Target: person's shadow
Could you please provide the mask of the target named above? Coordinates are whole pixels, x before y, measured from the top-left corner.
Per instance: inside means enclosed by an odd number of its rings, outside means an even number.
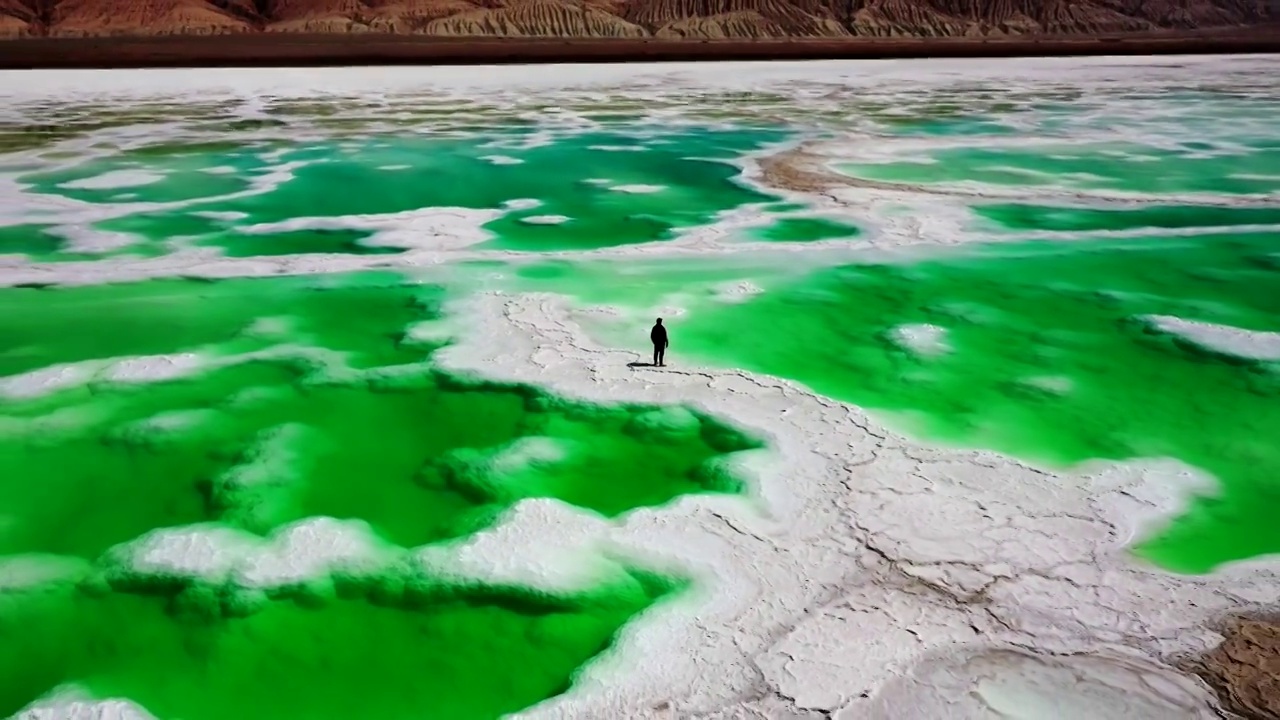
[[[627,366],[631,368],[644,367],[656,367],[653,363],[649,362],[635,361],[627,364]]]

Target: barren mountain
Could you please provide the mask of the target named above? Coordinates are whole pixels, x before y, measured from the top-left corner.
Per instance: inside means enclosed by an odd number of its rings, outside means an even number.
[[[22,0],[0,0],[0,38],[11,38],[26,37],[40,32],[41,24],[36,9]]]
[[[654,0],[629,0],[622,11],[624,17],[659,37],[718,38],[738,37],[753,38],[797,36],[808,37],[845,36],[851,34],[839,20],[846,3],[837,0]]]
[[[53,7],[49,34],[53,36],[74,37],[149,34],[180,34],[213,35],[253,31],[255,26],[248,20],[237,16],[232,12],[204,0],[130,0],[126,2],[104,2],[100,0],[62,0]]]
[[[1267,20],[1266,0],[0,0],[0,37],[207,34],[254,32],[350,33],[369,32],[444,36],[637,38],[642,37],[705,39],[799,37],[973,37],[1023,35],[1102,35],[1170,29],[1201,29],[1249,25]]]

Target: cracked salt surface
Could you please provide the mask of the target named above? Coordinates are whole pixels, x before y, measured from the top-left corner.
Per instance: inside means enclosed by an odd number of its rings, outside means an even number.
[[[1181,717],[1211,716],[1212,697],[1166,664],[1177,654],[1205,650],[1220,639],[1208,626],[1218,614],[1271,593],[1280,578],[1266,563],[1229,566],[1209,576],[1180,577],[1135,563],[1123,549],[1149,525],[1180,510],[1187,494],[1208,481],[1173,461],[1130,463],[1055,475],[991,453],[927,449],[878,427],[858,409],[813,395],[790,383],[729,371],[673,367],[667,373],[635,375],[624,366],[631,354],[597,347],[569,320],[568,307],[550,295],[488,296],[469,305],[473,327],[484,328],[436,354],[445,365],[505,380],[541,382],[555,392],[597,401],[687,402],[770,437],[774,451],[752,456],[755,501],[687,497],[665,509],[636,511],[601,533],[619,554],[693,567],[704,580],[703,596],[657,608],[624,630],[618,651],[585,669],[576,692],[525,712],[527,718],[655,717],[735,718],[812,711],[842,718],[984,718],[1013,693],[1034,694],[1041,706],[1095,706],[1099,693],[1125,692],[1137,717],[1184,707]],[[1031,658],[1002,666],[993,679],[974,671],[956,681],[957,694],[936,697],[948,714],[887,701],[895,684],[926,664],[1016,649]],[[1099,660],[1078,680],[1043,656],[1062,654],[1091,658],[1125,657],[1127,665]],[[970,693],[988,696],[987,704],[964,706]]]
[[[907,707],[914,717],[987,717],[1014,720],[1054,720],[1058,718],[1077,718],[1093,720],[1165,720],[1169,718],[1218,718],[1207,706],[1205,690],[1193,681],[1141,660],[1118,656],[1039,656],[1022,651],[1000,650],[980,650],[972,654],[932,659],[919,664],[910,674],[888,685],[875,704],[878,712],[887,714]]]
[[[629,562],[694,575],[699,589],[650,611],[624,629],[617,649],[586,668],[573,691],[523,713],[528,718],[918,718],[1057,717],[1064,707],[1077,717],[1214,717],[1212,696],[1169,665],[1181,653],[1202,651],[1222,639],[1208,627],[1221,613],[1274,600],[1280,573],[1265,561],[1227,566],[1208,576],[1176,576],[1139,564],[1124,549],[1215,483],[1191,469],[1169,461],[1133,462],[1053,474],[991,453],[927,448],[879,427],[858,408],[819,397],[792,383],[735,371],[682,367],[678,351],[666,373],[633,373],[625,366],[634,354],[593,344],[562,300],[542,295],[484,295],[462,305],[457,324],[415,328],[416,336],[458,338],[435,356],[446,366],[500,380],[535,383],[562,395],[603,402],[687,403],[769,437],[771,450],[745,453],[739,462],[753,481],[752,498],[684,497],[663,508],[638,509],[612,523],[546,499],[521,501],[497,526],[463,541],[423,550],[415,557],[436,571],[551,588],[576,588]],[[1124,76],[1183,82],[1186,62],[1110,59],[1019,63],[885,63],[734,66],[574,67],[553,79],[538,71],[440,71],[455,85],[561,86],[565,83],[746,86],[824,75],[829,83],[936,82],[990,75],[1011,83],[1037,83],[1069,66],[1079,82]],[[140,570],[235,575],[261,585],[295,582],[338,564],[381,562],[386,553],[360,524],[313,518],[264,540],[202,527],[162,530],[125,549]],[[58,277],[84,281],[181,273],[209,276],[335,271],[379,264],[406,266],[441,263],[444,235],[414,242],[418,252],[394,259],[292,258],[197,262],[189,256],[62,267]],[[962,239],[960,204],[937,193],[916,196],[946,207],[929,215],[876,213],[912,196],[868,183],[820,194],[838,206],[872,206],[879,229],[866,239],[871,248]],[[297,75],[204,71],[232,96],[299,92]],[[419,71],[325,71],[325,87],[422,83]],[[122,717],[116,703],[102,702],[80,708],[32,717]],[[51,76],[50,87],[73,94],[90,78],[118,81],[124,77],[62,73]],[[152,92],[189,91],[191,77],[149,73]],[[48,269],[31,266],[5,273],[7,284],[54,277]],[[1262,59],[1209,59],[1205,68],[1271,68]],[[946,336],[916,328],[902,342],[931,348]],[[718,288],[724,300],[760,291],[746,284]],[[652,247],[597,252],[602,258],[641,255]],[[1051,390],[1070,391],[1055,378],[1026,378]],[[704,236],[665,251],[701,250]],[[475,232],[475,217],[446,233]],[[81,207],[49,200],[50,212]],[[535,445],[525,459],[552,458]],[[36,430],[57,429],[56,416]],[[747,180],[761,175],[748,163]]]

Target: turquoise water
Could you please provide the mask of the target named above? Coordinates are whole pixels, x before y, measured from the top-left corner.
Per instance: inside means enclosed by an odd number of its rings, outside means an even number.
[[[312,253],[385,253],[400,250],[365,242],[373,233],[355,222],[350,228],[257,234],[242,233],[247,226],[312,218],[384,215],[438,208],[494,211],[498,216],[479,225],[491,237],[480,248],[521,251],[582,250],[668,240],[684,229],[710,223],[722,212],[777,199],[740,182],[738,160],[789,138],[786,128],[770,126],[656,128],[643,125],[560,134],[545,138],[522,130],[441,136],[388,135],[310,143],[268,142],[173,143],[121,152],[56,171],[18,175],[31,192],[109,206],[124,203],[182,203],[180,208],[130,213],[94,224],[96,229],[133,235],[139,246],[162,246],[171,251],[190,244],[215,248],[232,257]],[[62,248],[0,237],[5,246],[39,259],[48,258]],[[74,185],[120,172],[134,173],[119,180],[146,184],[105,189]]]
[[[568,591],[438,576],[410,562],[417,549],[463,542],[500,525],[522,500],[552,501],[610,523],[641,507],[660,514],[684,494],[745,495],[750,479],[725,470],[727,459],[762,442],[695,407],[574,402],[535,386],[497,383],[440,369],[433,354],[488,321],[460,323],[451,308],[487,292],[546,292],[615,311],[574,316],[603,345],[641,350],[654,312],[674,307],[672,361],[780,376],[859,407],[922,444],[991,449],[1062,471],[1087,461],[1172,457],[1213,476],[1220,488],[1130,547],[1135,558],[1180,573],[1206,573],[1230,561],[1280,552],[1271,510],[1280,494],[1280,456],[1269,439],[1280,431],[1280,361],[1238,355],[1162,331],[1143,317],[1160,314],[1256,332],[1280,332],[1280,129],[1266,95],[1208,88],[1017,88],[1015,84],[873,92],[822,80],[746,93],[652,91],[652,98],[560,96],[445,101],[411,97],[255,98],[254,117],[239,117],[236,103],[79,108],[69,99],[36,108],[63,123],[55,129],[0,130],[0,171],[27,194],[0,200],[0,383],[0,571],[15,582],[0,587],[0,715],[13,713],[60,687],[132,700],[160,718],[498,717],[568,691],[638,615],[694,587],[688,579],[609,558],[610,571]],[[259,587],[234,574],[140,568],[130,553],[155,531],[213,527],[263,542],[316,517],[365,528],[379,560]],[[846,157],[874,149],[878,161],[837,163],[835,172],[899,185],[894,195],[847,186],[820,195],[748,182],[751,157],[809,139],[845,143]],[[114,376],[123,358],[191,353],[190,366],[145,382]],[[923,323],[939,329],[939,347],[912,350],[899,331]],[[125,264],[157,279],[107,283]],[[30,390],[67,363],[62,385]]]
[[[1053,186],[1083,190],[1152,193],[1193,193],[1260,194],[1280,192],[1280,176],[1274,172],[1280,165],[1280,141],[1266,139],[1242,148],[1209,154],[1195,148],[1178,151],[1119,142],[1069,146],[1048,144],[1032,149],[989,147],[966,147],[944,148],[928,153],[927,158],[878,163],[851,163],[840,165],[843,172],[866,179],[915,184],[974,182],[1003,186]]]

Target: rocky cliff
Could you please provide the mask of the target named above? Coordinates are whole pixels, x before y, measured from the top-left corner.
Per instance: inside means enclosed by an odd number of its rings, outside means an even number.
[[[346,33],[368,32],[456,36],[669,38],[874,37],[977,37],[1019,35],[1097,35],[1170,29],[1199,29],[1249,25],[1267,20],[1267,0],[0,0],[0,37],[213,34],[256,32]]]

